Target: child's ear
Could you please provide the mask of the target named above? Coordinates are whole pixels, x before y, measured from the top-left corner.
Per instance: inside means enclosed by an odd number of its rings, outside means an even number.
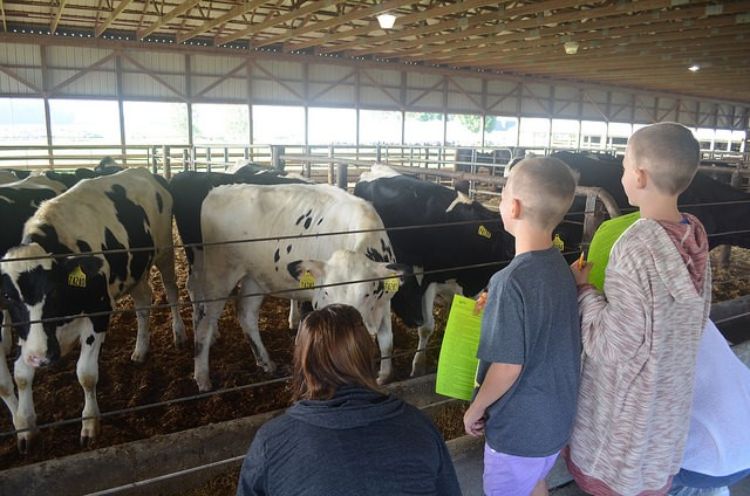
[[[512,220],[513,219],[519,219],[521,215],[522,207],[520,200],[517,198],[513,198],[512,200],[510,212]]]
[[[641,168],[634,168],[634,172],[636,175],[636,184],[639,189],[643,189],[647,186],[648,178],[646,170]]]

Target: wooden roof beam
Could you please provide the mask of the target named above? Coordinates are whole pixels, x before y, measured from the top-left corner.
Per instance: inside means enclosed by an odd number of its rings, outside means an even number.
[[[137,31],[137,38],[141,40],[151,34],[177,17],[189,11],[201,2],[201,0],[189,0],[181,3],[175,7],[166,14],[162,15],[158,20],[147,27]]]
[[[60,0],[58,10],[52,21],[50,25],[50,34],[54,34],[59,24],[63,10],[68,0]]]
[[[343,2],[347,0],[315,0],[315,1],[300,9],[293,10],[284,14],[272,17],[260,23],[251,25],[247,28],[238,30],[233,33],[223,37],[215,39],[215,45],[218,46],[261,32],[267,28],[304,16],[310,13],[322,10],[336,4]]]
[[[7,31],[7,24],[4,6],[3,4],[3,0],[0,0],[0,17],[2,17],[3,32],[4,31],[8,32]]]
[[[348,14],[324,22],[302,27],[264,41],[264,45],[278,42],[282,42],[307,33],[340,26],[348,22],[376,15],[382,12],[399,8],[414,3],[401,0],[396,0],[378,4],[368,8],[353,11]],[[417,22],[424,19],[447,15],[464,10],[498,4],[497,0],[469,0],[452,5],[429,8],[422,12],[401,16],[396,20],[401,25]],[[287,50],[295,50],[330,41],[330,35],[322,39],[317,39],[311,43],[305,42],[290,46]],[[369,32],[380,29],[377,21],[370,21],[367,26],[353,29],[360,30],[365,29]]]
[[[125,9],[133,0],[121,0],[117,7],[107,19],[100,25],[95,29],[95,37],[99,37],[112,23]]]
[[[251,0],[246,3],[241,5],[237,5],[224,14],[208,21],[196,28],[188,32],[180,34],[176,37],[177,43],[181,43],[207,32],[235,18],[243,15],[255,9],[267,1],[265,0]]]

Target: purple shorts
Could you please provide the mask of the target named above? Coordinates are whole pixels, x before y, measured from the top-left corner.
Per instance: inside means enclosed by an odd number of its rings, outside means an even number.
[[[551,470],[560,452],[546,457],[524,457],[505,454],[494,450],[485,443],[484,456],[484,464],[483,487],[486,496],[529,496],[538,482],[546,477]]]

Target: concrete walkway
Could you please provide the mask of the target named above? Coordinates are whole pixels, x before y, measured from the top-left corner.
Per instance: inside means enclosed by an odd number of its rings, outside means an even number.
[[[482,485],[483,459],[483,439],[479,439],[465,436],[448,442],[448,446],[450,450],[464,496],[483,496]],[[579,489],[568,472],[563,461],[559,458],[547,479],[550,490],[551,496],[582,496],[588,494]],[[731,496],[750,496],[750,478],[747,478],[731,488]]]
[[[483,496],[482,485],[483,459],[483,440],[467,436],[447,442],[464,496]],[[561,458],[559,458],[547,480],[551,496],[577,496],[586,494],[574,483]],[[750,476],[731,488],[731,496],[750,496]],[[750,367],[750,341],[733,348],[735,352],[744,363]]]

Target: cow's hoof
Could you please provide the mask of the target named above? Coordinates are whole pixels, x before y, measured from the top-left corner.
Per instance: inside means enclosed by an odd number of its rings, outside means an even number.
[[[376,382],[377,382],[378,385],[384,385],[390,382],[390,374],[386,375],[379,375]]]
[[[412,377],[419,377],[425,375],[426,371],[426,366],[423,364],[415,364],[412,369],[411,376]]]
[[[264,370],[264,372],[270,375],[274,375],[277,371],[277,367],[275,363],[271,362],[266,364],[261,363],[257,363],[258,366]]]
[[[30,433],[22,433],[18,435],[17,444],[17,448],[20,454],[24,455],[28,454],[31,448],[31,436],[27,435]]]
[[[146,358],[146,353],[135,351],[131,354],[131,361],[141,364],[145,362]]]
[[[211,391],[212,387],[212,385],[210,379],[206,378],[199,378],[195,378],[198,388],[199,392],[202,392],[200,393]]]

